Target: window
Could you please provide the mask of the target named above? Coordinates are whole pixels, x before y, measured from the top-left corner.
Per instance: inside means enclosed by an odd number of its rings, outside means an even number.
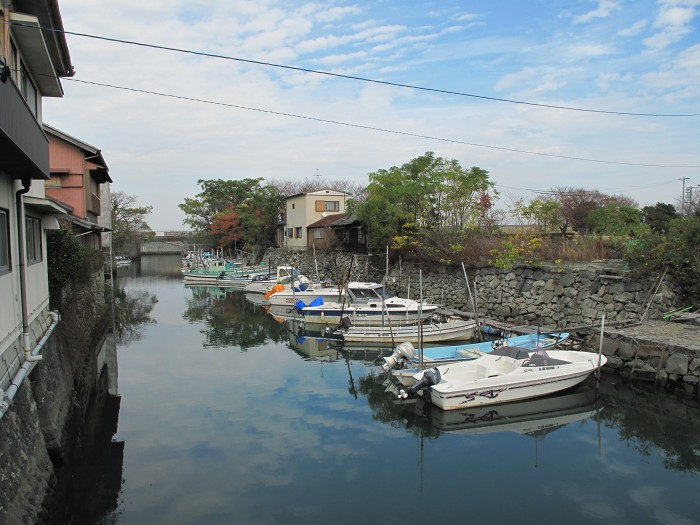
[[[10,270],[10,251],[9,228],[8,211],[4,209],[0,209],[0,272],[5,272]]]
[[[315,228],[314,231],[314,237],[315,239],[319,239],[323,238],[323,229],[321,228]]]
[[[297,238],[301,238],[302,236],[302,228],[300,227],[296,227],[295,230],[295,237]]]
[[[286,231],[286,235],[288,238],[292,238],[293,236],[293,228],[287,228]]]
[[[37,117],[38,110],[37,101],[37,90],[28,73],[28,71],[24,62],[20,60],[20,90],[27,103],[28,106],[34,117]]]
[[[323,201],[319,200],[315,202],[315,211],[320,212],[339,212],[340,208],[339,201]]]
[[[28,265],[42,261],[41,225],[40,220],[32,217],[26,217],[26,258]]]

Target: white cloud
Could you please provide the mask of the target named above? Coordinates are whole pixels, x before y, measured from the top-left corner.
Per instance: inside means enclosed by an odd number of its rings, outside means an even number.
[[[141,205],[154,205],[151,225],[158,230],[179,228],[182,215],[176,205],[199,192],[196,179],[263,177],[269,179],[303,179],[319,170],[331,179],[366,180],[367,172],[403,163],[428,151],[487,169],[495,182],[508,186],[549,188],[553,182],[578,186],[581,180],[600,190],[676,179],[687,172],[619,167],[507,152],[507,148],[583,157],[665,164],[700,164],[692,119],[670,121],[594,116],[365,83],[242,62],[164,51],[67,35],[78,79],[203,99],[230,105],[213,105],[64,81],[66,97],[43,102],[46,122],[103,150],[116,190],[139,196]],[[668,56],[625,49],[616,35],[646,30],[640,20],[657,20],[655,29],[692,27],[692,18],[671,8],[691,9],[690,2],[663,3],[628,13],[618,9],[604,21],[612,28],[604,35],[594,32],[595,26],[557,18],[555,11],[539,12],[530,19],[511,21],[493,5],[484,16],[475,8],[466,16],[457,8],[436,12],[427,27],[424,13],[412,4],[393,0],[377,3],[291,3],[274,0],[204,0],[194,8],[192,2],[158,0],[95,4],[93,0],[60,0],[62,19],[68,30],[294,66],[481,95],[592,108],[691,113],[700,106],[700,44]],[[491,146],[486,148],[318,122],[315,118]],[[632,196],[639,201],[671,199],[675,193],[668,189],[664,198],[656,188]],[[596,21],[617,4],[601,2]],[[470,20],[483,24],[464,31]],[[294,114],[310,118],[294,118],[270,112]],[[456,13],[462,13],[462,22],[455,26]]]
[[[620,30],[617,34],[624,37],[629,37],[634,36],[640,33],[647,27],[648,23],[646,20],[640,20],[629,26]]]
[[[609,17],[614,12],[620,10],[619,2],[611,0],[599,0],[596,8],[582,15],[573,16],[574,23],[588,23],[596,19]]]
[[[659,9],[653,27],[659,31],[651,36],[643,40],[644,45],[651,51],[659,51],[678,41],[693,30],[689,24],[697,15],[696,7],[700,5],[697,1],[671,0],[669,1],[661,0]]]

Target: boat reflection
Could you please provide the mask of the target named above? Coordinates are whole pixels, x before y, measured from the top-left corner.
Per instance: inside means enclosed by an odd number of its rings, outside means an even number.
[[[408,426],[420,427],[435,438],[442,433],[469,435],[475,435],[499,432],[510,432],[540,438],[571,423],[596,417],[603,407],[602,403],[597,399],[595,390],[584,383],[575,389],[544,397],[517,402],[445,411],[425,402],[421,399],[417,399],[412,411],[404,411],[404,417]]]

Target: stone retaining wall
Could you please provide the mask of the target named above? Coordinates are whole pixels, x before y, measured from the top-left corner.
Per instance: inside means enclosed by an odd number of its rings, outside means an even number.
[[[663,314],[680,306],[678,290],[666,278],[658,287],[657,276],[641,279],[626,271],[619,262],[530,267],[522,267],[506,270],[485,266],[467,270],[473,294],[474,290],[479,318],[488,318],[504,322],[542,327],[567,329],[599,325],[604,313],[608,324],[622,323],[661,318]],[[469,313],[474,313],[463,269],[428,264],[418,265],[398,262],[388,269],[387,288],[402,297],[418,298],[421,292],[424,300]],[[387,272],[383,256],[372,257],[333,253],[320,253],[315,256],[307,252],[276,249],[267,251],[264,260],[272,265],[293,264],[308,276],[314,276],[318,266],[320,278],[336,282],[345,280],[352,260],[351,280],[381,281]]]
[[[42,349],[43,359],[37,363],[31,373],[21,384],[9,409],[0,420],[0,524],[46,524],[63,522],[51,509],[54,504],[60,463],[56,464],[70,448],[73,431],[70,421],[81,421],[80,415],[89,407],[85,400],[95,388],[97,371],[96,352],[99,347],[99,334],[105,330],[104,287],[92,283],[84,292],[88,300],[69,310],[62,318]],[[30,327],[32,349],[44,334],[51,318],[47,309]]]

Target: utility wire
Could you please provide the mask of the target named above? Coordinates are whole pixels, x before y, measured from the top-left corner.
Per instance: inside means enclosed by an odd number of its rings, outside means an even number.
[[[661,113],[633,112],[602,110],[531,102],[493,97],[449,90],[378,80],[364,77],[342,74],[325,71],[286,65],[256,60],[166,46],[71,31],[24,24],[12,21],[11,24],[64,34],[118,43],[207,57],[265,66],[332,77],[403,88],[435,93],[459,96],[491,101],[545,108],[580,112],[628,116],[661,117],[699,117],[700,113],[678,114],[671,113],[667,114]]]
[[[111,84],[101,83],[71,78],[65,78],[69,81],[98,86],[170,98],[239,109],[295,118],[324,123],[399,135],[482,148],[539,156],[596,163],[642,167],[665,168],[700,168],[700,165],[675,165],[649,164],[598,159],[552,154],[469,142],[395,130],[314,117],[257,108],[178,95],[164,93]]]

